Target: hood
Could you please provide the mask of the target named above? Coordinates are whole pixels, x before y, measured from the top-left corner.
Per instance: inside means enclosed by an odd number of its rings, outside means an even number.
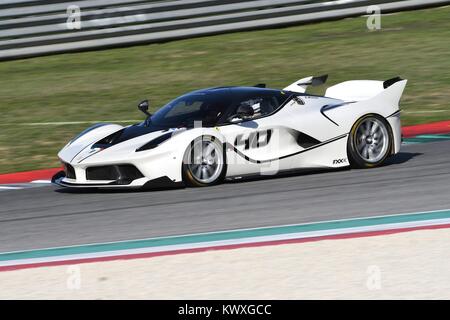
[[[103,150],[111,152],[128,148],[132,151],[153,139],[165,133],[174,130],[153,125],[145,126],[139,124],[126,127],[113,124],[103,124],[92,129],[90,128],[85,131],[70,142],[60,151],[58,155],[61,160],[70,163],[79,163],[88,158]],[[123,144],[126,140],[130,143]]]

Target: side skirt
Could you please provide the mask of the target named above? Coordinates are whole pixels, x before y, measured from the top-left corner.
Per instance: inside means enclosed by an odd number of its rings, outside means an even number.
[[[341,167],[327,167],[305,168],[298,168],[281,170],[274,174],[273,175],[253,173],[249,174],[241,175],[230,176],[225,178],[225,181],[254,180],[259,179],[264,179],[277,178],[285,176],[293,175],[298,174],[305,174],[322,173],[331,171],[335,171],[346,170],[350,169],[350,165]]]

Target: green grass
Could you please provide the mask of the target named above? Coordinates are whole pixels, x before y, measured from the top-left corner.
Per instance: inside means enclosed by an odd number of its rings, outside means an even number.
[[[399,75],[410,80],[400,105],[404,108],[403,123],[407,125],[450,118],[450,71],[450,7],[408,12],[382,16],[382,31],[367,31],[365,17],[286,28],[228,34],[157,44],[92,52],[59,55],[14,61],[0,62],[0,173],[58,166],[57,151],[71,138],[89,124],[59,125],[24,125],[28,123],[42,122],[143,119],[136,106],[141,99],[149,98],[154,109],[182,93],[199,88],[222,85],[251,85],[264,82],[271,87],[280,88],[304,76],[329,73],[328,86],[350,79],[386,79]],[[322,94],[325,87],[313,91]]]

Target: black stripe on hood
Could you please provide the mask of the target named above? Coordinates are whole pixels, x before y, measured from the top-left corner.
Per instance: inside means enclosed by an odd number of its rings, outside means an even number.
[[[100,140],[93,145],[94,148],[98,147],[105,148],[115,145],[134,138],[153,132],[164,130],[169,128],[152,125],[144,126],[140,124],[136,124],[138,125],[133,125],[122,129]]]

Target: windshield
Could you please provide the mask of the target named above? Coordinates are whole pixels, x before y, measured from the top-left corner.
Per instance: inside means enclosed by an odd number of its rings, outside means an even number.
[[[192,126],[195,121],[202,121],[202,126],[212,126],[216,125],[221,117],[230,107],[232,103],[230,96],[224,93],[196,92],[198,93],[191,93],[180,97],[172,101],[157,111],[151,118],[151,123],[160,126],[178,127],[185,126]]]
[[[198,91],[184,95],[172,101],[160,109],[151,117],[150,121],[152,125],[164,127],[189,127],[193,126],[195,121],[202,121],[202,126],[207,127],[227,123],[236,113],[237,108],[243,104],[251,105],[255,111],[255,118],[267,115],[275,111],[287,100],[290,95],[281,91],[275,90],[266,90],[254,88],[219,88],[202,91]]]

